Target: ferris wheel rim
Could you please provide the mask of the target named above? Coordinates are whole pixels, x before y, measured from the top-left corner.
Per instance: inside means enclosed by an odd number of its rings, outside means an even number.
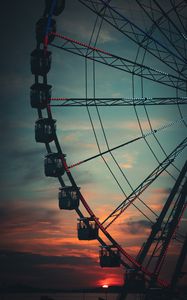
[[[79,189],[68,167],[66,162],[64,153],[63,152],[57,137],[56,132],[55,135],[54,141],[58,154],[62,155],[62,160],[64,164],[65,170],[66,173],[73,187],[77,189],[80,196],[80,199],[84,207],[88,213],[95,221],[99,228],[105,235],[112,244],[119,250],[121,254],[123,254],[125,258],[133,264],[136,268],[140,270],[146,275],[148,275],[148,277],[152,277],[154,274],[147,270],[126,252],[113,238],[103,226],[102,223],[100,223],[98,219],[90,207],[82,194]],[[53,120],[52,116],[52,112],[49,106],[48,105],[47,110],[48,119]],[[46,149],[48,154],[52,153],[51,150],[49,143],[45,143]],[[169,284],[159,279],[156,281],[161,285],[166,287]],[[42,118],[42,110],[38,108],[38,114],[39,118]],[[58,177],[60,183],[63,188],[64,184],[62,177]],[[78,213],[79,217],[84,217],[82,213],[78,208],[76,211]],[[105,244],[99,236],[98,237],[98,240],[101,244],[101,246],[103,242]],[[49,44],[45,44],[46,48]],[[125,266],[125,262],[123,262],[124,264]]]

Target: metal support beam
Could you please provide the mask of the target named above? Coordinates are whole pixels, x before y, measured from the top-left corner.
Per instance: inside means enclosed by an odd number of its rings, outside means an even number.
[[[109,220],[111,220],[107,225],[105,228],[107,228],[125,211],[129,205],[133,202],[148,188],[163,171],[174,161],[176,157],[187,145],[187,138],[185,138],[164,160],[163,162],[159,164],[159,165],[134,191],[116,208],[102,223],[103,224],[107,222]]]
[[[49,99],[51,108],[52,107],[84,107],[109,106],[115,107],[118,106],[142,106],[146,105],[150,106],[157,105],[174,105],[181,104],[179,105],[187,104],[187,97],[170,97],[150,98],[144,97],[146,98],[53,98]]]
[[[183,180],[186,175],[187,171],[187,161],[186,161],[175,183],[163,208],[156,222],[152,227],[152,230],[146,242],[143,246],[137,258],[137,260],[141,263],[143,263],[144,259],[145,259],[152,244],[157,234],[161,229],[161,226],[168,211],[172,203],[174,198],[180,187]]]
[[[172,277],[171,284],[171,288],[174,289],[176,288],[174,287],[176,287],[179,280],[182,276],[182,269],[186,258],[187,252],[187,235],[184,242],[179,256],[177,262],[174,273]]]
[[[51,43],[51,46],[55,47],[62,50],[84,57],[90,60],[95,61],[100,63],[117,69],[152,81],[184,91],[186,91],[186,79],[179,76],[176,76],[148,66],[138,63],[110,53],[100,49],[93,47],[81,42],[72,39],[61,35],[57,33],[51,33],[62,41],[61,45],[56,42]]]
[[[173,236],[180,221],[184,211],[186,207],[187,187],[187,178],[181,190],[177,205],[176,206],[175,212],[173,214],[172,219],[168,225],[167,231],[164,242],[163,242],[161,251],[157,262],[154,270],[155,278],[156,280],[159,274],[168,249],[168,247]]]
[[[182,76],[184,75],[179,71],[178,65],[181,64],[181,69],[186,63],[186,58],[182,57],[179,53],[174,52],[168,47],[164,44],[156,39],[130,20],[127,16],[125,16],[118,10],[107,3],[103,0],[93,1],[95,0],[78,0],[80,2],[102,18],[111,25],[130,39],[155,57],[160,61],[175,71]]]
[[[187,9],[187,5],[182,1],[176,5],[172,5],[169,11],[164,10],[159,4],[157,1],[153,0],[140,0],[136,0],[136,1],[142,10],[147,16],[151,21],[154,26],[154,30],[155,28],[159,32],[159,37],[161,35],[165,42],[165,44],[168,44],[168,47],[172,47],[173,51],[174,51],[185,60],[186,56],[186,42],[184,37],[183,30],[177,26],[179,22],[175,22],[178,20],[173,21],[170,17],[171,11],[173,17],[174,13],[174,12],[183,10]],[[155,30],[154,34],[154,37],[156,34],[156,30]],[[156,5],[155,9],[152,8]],[[182,71],[183,67],[179,72]],[[176,15],[176,19],[178,19],[177,17]],[[177,64],[176,67],[177,69]]]

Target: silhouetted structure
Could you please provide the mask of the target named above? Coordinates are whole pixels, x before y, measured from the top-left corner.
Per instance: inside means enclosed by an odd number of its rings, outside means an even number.
[[[83,218],[79,219],[79,221],[77,225],[78,231],[78,239],[81,240],[93,240],[98,238],[98,229],[99,229],[97,224],[96,223],[92,218],[88,217],[87,218]]]
[[[61,155],[58,153],[48,153],[50,154],[46,155],[44,162],[44,171],[46,176],[51,177],[56,177],[61,176],[65,173],[65,169],[64,168],[62,155]]]
[[[40,118],[42,119],[38,119],[35,123],[35,138],[36,142],[45,143],[49,143],[53,141],[55,137],[56,128],[55,123],[57,121],[49,118]]]
[[[78,209],[79,205],[79,194],[76,188],[71,186],[66,186],[59,189],[59,208],[62,209],[71,210]]]
[[[186,48],[184,47],[185,31],[184,21],[180,14],[187,9],[186,1],[167,1],[171,12],[175,13],[181,29],[179,30],[168,14],[164,10],[158,1],[153,1],[157,9],[153,9],[152,0],[134,0],[140,8],[147,16],[152,27],[142,30],[137,22],[136,24],[110,5],[110,1],[96,0],[77,0],[82,4],[122,33],[130,38],[138,47],[135,61],[121,57],[91,46],[91,39],[89,44],[83,43],[56,33],[56,21],[52,18],[59,15],[64,9],[65,1],[46,0],[43,15],[36,24],[36,47],[31,54],[31,71],[34,76],[35,82],[31,87],[30,98],[31,106],[37,109],[38,117],[35,126],[35,138],[37,142],[45,143],[47,154],[45,160],[45,175],[51,177],[57,177],[61,185],[59,193],[59,209],[75,210],[79,217],[77,227],[79,240],[98,240],[102,247],[100,251],[100,267],[115,267],[124,266],[126,270],[124,288],[119,296],[120,300],[126,299],[129,294],[140,294],[146,300],[165,300],[178,299],[179,295],[176,284],[182,273],[182,268],[186,255],[187,241],[185,240],[170,284],[159,277],[166,257],[169,245],[174,236],[186,206],[186,200],[187,182],[186,178],[187,170],[187,161],[181,171],[175,167],[180,174],[166,201],[160,214],[153,223],[150,234],[136,258],[127,253],[115,240],[108,231],[109,226],[138,198],[153,214],[154,212],[143,201],[140,196],[169,166],[174,165],[175,158],[187,147],[187,138],[185,137],[182,142],[175,147],[168,155],[155,135],[158,130],[153,129],[146,105],[160,105],[167,104],[176,105],[180,115],[180,122],[186,124],[179,106],[178,99],[182,102],[183,97],[170,98],[168,102],[163,97],[146,99],[143,95],[144,91],[143,79],[174,88],[177,95],[181,91],[186,91]],[[47,84],[47,75],[51,67],[51,59],[52,53],[47,49],[50,44],[54,47],[61,49],[82,57],[131,74],[132,78],[132,97],[129,103],[133,106],[142,136],[110,149],[99,112],[97,112],[108,149],[80,162],[68,167],[62,150],[56,134],[56,122],[53,118],[50,103],[52,86]],[[158,162],[157,166],[134,190],[125,175],[124,177],[132,189],[132,193],[123,200],[101,224],[81,193],[70,171],[71,168],[111,152],[122,146],[141,139],[145,140],[147,145]],[[143,64],[146,52],[152,57],[157,59],[158,65],[163,64],[175,73],[170,73]],[[143,127],[135,105],[143,105],[150,130],[150,134],[144,134]],[[150,135],[154,137],[164,156],[164,160],[160,161],[146,138]],[[89,105],[97,107],[96,98],[90,100],[86,98],[72,101],[76,106],[80,106],[83,99],[87,109]],[[134,97],[136,85],[134,81],[135,75],[141,79],[140,90],[142,97],[138,99]],[[79,207],[80,199],[89,216],[85,218]],[[161,42],[153,37],[157,28],[162,36]],[[97,142],[97,136],[90,113],[89,117]],[[124,175],[122,170],[113,155],[112,157],[120,172]],[[110,168],[112,176],[118,184],[121,190],[123,190],[120,184]],[[64,173],[71,186],[66,186],[63,177]],[[93,67],[93,86],[95,90],[95,67]],[[52,43],[56,37],[63,42],[59,45],[58,43]],[[107,242],[99,236],[99,228],[105,237]],[[56,153],[52,153],[51,141],[56,149]],[[140,55],[144,52],[140,64],[137,60]],[[110,106],[115,105],[116,100],[112,100]],[[166,28],[160,26],[160,22],[165,24]],[[61,98],[66,104],[68,99]],[[88,69],[86,65],[85,70],[86,77]],[[147,217],[143,209],[142,214]],[[159,11],[159,19],[156,18]],[[180,40],[180,46],[176,45]],[[165,39],[166,45],[162,44]],[[44,298],[40,300],[51,300]],[[101,99],[100,103],[104,106]],[[164,125],[159,131],[163,129]]]
[[[101,248],[99,252],[100,264],[101,267],[109,267],[113,268],[116,267],[120,267],[121,261],[120,254],[119,250],[112,246],[110,247],[101,246]]]

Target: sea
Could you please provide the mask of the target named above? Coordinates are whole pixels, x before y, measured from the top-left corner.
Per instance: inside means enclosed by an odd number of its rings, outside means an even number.
[[[1,294],[0,296],[0,300],[41,300],[41,297],[47,296],[49,300],[117,300],[117,298],[118,294],[110,293],[58,293],[53,294],[37,293],[17,293],[15,294],[11,293],[9,294]]]

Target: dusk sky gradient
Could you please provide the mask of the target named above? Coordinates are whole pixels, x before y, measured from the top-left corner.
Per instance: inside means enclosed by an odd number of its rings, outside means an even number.
[[[124,269],[100,269],[98,256],[99,246],[98,241],[78,241],[76,229],[78,217],[74,211],[60,211],[58,207],[58,190],[60,186],[57,179],[44,177],[43,161],[46,154],[44,145],[34,142],[34,124],[37,118],[37,113],[30,105],[30,86],[35,82],[30,70],[30,54],[35,47],[35,24],[43,13],[44,1],[40,0],[27,1],[18,0],[16,1],[3,1],[1,12],[1,61],[0,76],[2,93],[0,114],[1,128],[0,216],[1,222],[0,257],[0,284],[24,284],[39,287],[66,288],[92,287],[94,286],[123,284]],[[124,200],[124,196],[101,159],[101,157],[72,169],[73,175],[85,198],[98,217],[102,221]],[[57,122],[57,134],[63,150],[66,154],[68,166],[98,153],[98,149],[96,144],[86,108],[74,108],[53,108],[53,115]],[[53,87],[52,97],[85,97],[85,59],[51,47],[52,55],[52,66],[48,76],[48,81]],[[134,190],[158,165],[158,160],[163,161],[166,157],[152,134],[146,138],[156,155],[157,160],[148,147],[144,139],[115,151],[115,157]],[[126,212],[110,227],[109,232],[128,253],[135,257],[150,231],[150,222],[131,205]],[[134,107],[99,108],[110,148],[114,147],[141,135]],[[155,134],[168,155],[186,136],[186,124],[180,120],[181,116],[177,107],[169,106],[156,107],[147,107],[153,129],[158,129],[166,125],[166,129],[161,130]],[[78,1],[68,0],[64,12],[57,19],[57,31],[65,36],[88,43],[96,16]],[[124,72],[96,63],[96,97],[132,97],[132,76]],[[137,52],[137,46],[104,22],[98,40],[97,47],[126,58],[134,60]],[[155,213],[159,214],[175,181],[164,171],[161,175],[141,197],[152,209]],[[174,89],[144,79],[144,97],[175,97],[176,93]],[[133,1],[115,1],[110,2],[118,7],[140,26],[145,26],[146,20],[132,4]],[[131,194],[131,188],[116,167],[108,153],[105,157],[127,195]],[[102,152],[107,149],[95,108],[90,108],[91,113]],[[144,107],[136,107],[144,133],[151,131]],[[93,63],[88,61],[88,97],[93,97],[93,80],[92,73]],[[171,266],[181,246],[174,242],[170,248],[167,263]],[[145,62],[150,67],[167,69],[147,54]],[[176,166],[181,169],[187,156],[186,148],[175,161]],[[141,80],[135,77],[135,97],[141,97]],[[186,230],[187,215],[184,214],[179,228],[181,233],[185,234]],[[137,200],[137,206],[141,209],[155,222],[156,218]],[[176,178],[180,173],[171,165],[168,169]],[[187,110],[181,104],[181,110],[185,121]],[[186,96],[185,93],[179,92],[179,96]],[[67,185],[69,180],[64,176]],[[167,125],[175,121],[171,127]],[[80,205],[82,212],[86,211]],[[167,271],[163,276],[168,277]],[[159,39],[159,32],[155,35]]]

